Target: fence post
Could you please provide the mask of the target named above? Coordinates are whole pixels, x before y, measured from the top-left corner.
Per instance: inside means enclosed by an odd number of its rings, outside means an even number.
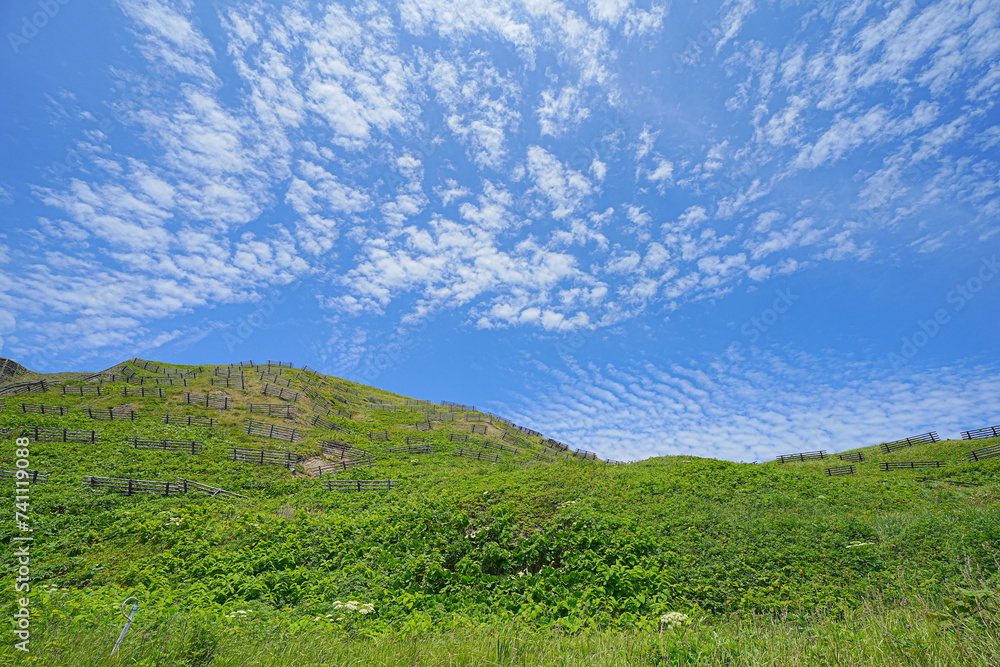
[[[128,481],[128,488],[127,495],[132,495],[132,481],[130,478]]]

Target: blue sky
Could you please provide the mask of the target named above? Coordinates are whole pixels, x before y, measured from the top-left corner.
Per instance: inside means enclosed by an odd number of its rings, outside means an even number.
[[[393,3],[10,0],[0,12],[0,353],[39,371],[99,369],[134,355],[180,364],[281,359],[421,398],[471,403],[608,458],[623,460],[678,453],[749,461],[802,450],[840,450],[935,429],[952,438],[961,430],[1000,422],[1000,364],[997,359],[1000,233],[1000,5],[992,2],[706,2],[405,0]]]

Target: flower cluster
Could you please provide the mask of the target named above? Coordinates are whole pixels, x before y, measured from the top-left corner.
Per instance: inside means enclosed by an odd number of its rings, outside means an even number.
[[[854,543],[848,544],[846,548],[854,548],[869,545],[874,545],[874,543],[870,542],[856,542]]]
[[[685,614],[678,612],[667,612],[660,617],[660,631],[662,632],[665,628],[670,629],[690,624],[690,618]]]
[[[341,602],[338,600],[333,603],[333,609],[337,610],[353,612],[355,611],[363,615],[366,615],[374,611],[374,605],[370,603],[361,603],[357,601],[350,600],[346,602]]]
[[[248,613],[249,614],[251,610],[236,610],[226,615],[226,618],[246,618]]]
[[[562,509],[575,504],[578,502],[574,500],[575,501],[566,501],[558,505],[559,508]]]

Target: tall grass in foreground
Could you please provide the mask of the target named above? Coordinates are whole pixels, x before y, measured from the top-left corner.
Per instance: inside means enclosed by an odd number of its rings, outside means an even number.
[[[389,634],[367,639],[341,630],[307,634],[288,633],[244,621],[235,626],[192,616],[135,624],[116,658],[108,659],[122,623],[72,623],[40,629],[32,638],[30,655],[15,651],[9,644],[0,650],[4,664],[85,667],[111,665],[158,667],[238,667],[373,666],[595,666],[667,665],[788,666],[943,666],[1000,667],[1000,592],[983,588],[967,576],[968,587],[939,599],[915,595],[898,603],[882,597],[867,599],[857,608],[834,617],[825,614],[768,616],[735,614],[729,618],[703,619],[690,626],[652,634],[604,631],[568,635],[515,625],[479,625],[459,630],[410,636]]]

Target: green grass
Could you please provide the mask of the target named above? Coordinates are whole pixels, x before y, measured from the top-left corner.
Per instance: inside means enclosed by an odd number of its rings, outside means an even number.
[[[408,398],[330,377],[321,393],[349,393],[354,419],[329,417],[352,430],[349,435],[310,427],[313,410],[304,398],[293,421],[252,414],[254,419],[303,429],[304,442],[290,443],[250,437],[240,431],[250,402],[282,402],[259,393],[263,383],[249,370],[247,391],[226,390],[237,407],[226,412],[183,404],[183,391],[210,392],[210,370],[184,387],[167,387],[164,400],[117,395],[77,398],[53,392],[7,397],[0,427],[40,425],[101,430],[101,445],[32,442],[30,468],[51,471],[50,483],[32,488],[32,654],[40,665],[103,665],[120,628],[117,606],[131,594],[143,603],[120,664],[178,665],[293,664],[636,664],[777,665],[792,664],[985,664],[996,659],[997,600],[1000,595],[1000,459],[969,463],[963,453],[997,440],[945,441],[884,454],[868,446],[857,475],[831,478],[822,473],[839,459],[754,465],[688,457],[662,457],[620,467],[558,455],[553,462],[519,466],[543,450],[541,438],[524,436],[518,453],[495,465],[452,456],[449,447],[501,441],[497,427],[464,443],[449,443],[449,433],[470,433],[466,422],[436,422],[429,433],[411,428],[424,414],[415,410],[382,411],[363,400],[370,395],[400,406]],[[381,455],[376,466],[337,473],[337,479],[399,479],[402,487],[391,492],[330,493],[316,480],[280,468],[228,461],[227,448],[236,445],[317,454],[319,439],[338,439]],[[213,499],[196,493],[178,497],[124,496],[83,488],[83,475],[169,480],[184,477],[248,495],[248,501]],[[103,422],[82,416],[20,415],[20,402],[100,407],[132,403],[142,416],[135,422]],[[204,456],[130,449],[124,442],[133,435],[204,440]],[[699,621],[681,637],[658,634],[658,619],[666,611],[680,611]],[[216,417],[222,426],[216,430],[165,425],[158,418],[165,412]],[[427,455],[387,454],[410,434],[446,450]],[[879,461],[945,460],[944,468],[878,472]],[[376,612],[340,621],[336,601],[372,603]],[[2,589],[12,592],[16,561],[9,548],[3,554]],[[915,480],[923,476],[982,483],[969,488]],[[9,642],[0,645],[0,657],[28,664]],[[0,614],[12,618],[15,595],[0,596]],[[369,429],[390,430],[392,443],[370,442]],[[302,371],[284,371],[296,390],[302,390]],[[14,443],[7,441],[0,462],[12,466]],[[12,482],[4,482],[0,492],[14,503]],[[235,610],[247,610],[250,621],[230,618]],[[13,537],[13,526],[5,521],[0,536]]]

